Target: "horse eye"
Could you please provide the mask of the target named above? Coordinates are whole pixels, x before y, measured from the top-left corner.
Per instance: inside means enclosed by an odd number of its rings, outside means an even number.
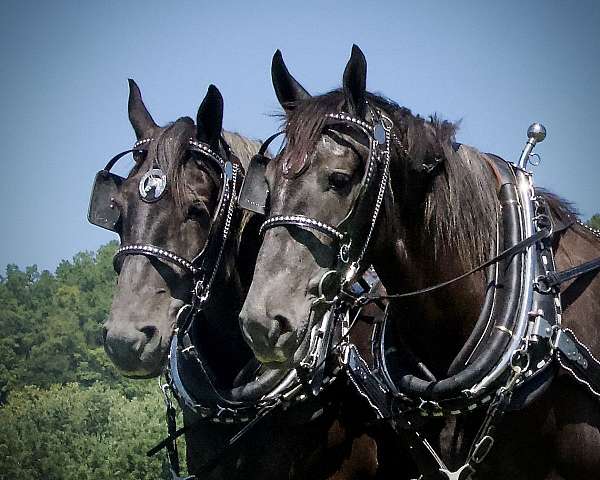
[[[203,222],[209,220],[209,214],[208,209],[204,203],[198,202],[193,202],[188,208],[187,215],[189,219],[197,221],[201,221]]]
[[[348,174],[341,172],[332,172],[329,177],[329,186],[335,190],[339,190],[343,189],[349,185],[351,178]]]

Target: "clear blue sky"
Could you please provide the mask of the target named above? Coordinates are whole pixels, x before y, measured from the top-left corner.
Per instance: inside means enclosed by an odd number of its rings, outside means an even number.
[[[600,2],[444,1],[298,1],[179,1],[5,1],[0,5],[1,73],[0,105],[2,181],[0,191],[0,268],[9,263],[54,269],[59,261],[85,249],[94,249],[114,236],[86,223],[86,211],[92,178],[111,155],[129,147],[135,138],[127,119],[127,77],[135,78],[154,117],[161,125],[184,115],[194,115],[209,83],[217,84],[225,99],[225,127],[255,138],[264,138],[276,129],[276,120],[267,115],[279,108],[270,83],[270,61],[275,49],[280,48],[291,71],[312,94],[338,87],[353,42],[359,44],[368,59],[368,90],[382,93],[424,116],[436,112],[449,120],[463,120],[458,140],[515,160],[524,144],[526,127],[534,120],[543,122],[548,130],[547,140],[536,148],[544,159],[535,176],[536,182],[575,202],[585,219],[600,210],[599,116],[600,112]]]

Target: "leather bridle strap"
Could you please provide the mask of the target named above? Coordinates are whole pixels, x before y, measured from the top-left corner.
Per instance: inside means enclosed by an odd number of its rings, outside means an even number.
[[[536,280],[537,285],[545,291],[549,291],[567,281],[597,270],[600,270],[600,257],[560,272],[550,272],[543,276],[539,277]]]
[[[194,266],[192,262],[170,251],[156,247],[152,245],[127,245],[119,248],[113,258],[114,269],[118,272],[120,269],[119,262],[122,257],[128,255],[144,255],[148,257],[155,257],[174,264],[188,272],[193,276],[197,276],[201,270]]]
[[[261,235],[267,230],[275,227],[287,225],[292,225],[304,228],[318,231],[337,241],[344,241],[345,235],[337,229],[325,223],[303,215],[278,215],[269,218],[262,224],[259,231],[259,235]]]

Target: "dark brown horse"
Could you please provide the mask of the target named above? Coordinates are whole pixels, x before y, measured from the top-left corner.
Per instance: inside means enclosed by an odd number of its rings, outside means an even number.
[[[361,267],[373,264],[388,293],[411,292],[458,276],[491,257],[496,248],[501,210],[498,200],[498,177],[492,156],[455,142],[455,125],[433,118],[426,120],[384,98],[366,91],[366,60],[356,46],[344,73],[343,88],[313,98],[289,73],[278,51],[274,57],[272,70],[275,92],[284,109],[285,148],[265,170],[270,193],[268,217],[285,219],[267,224],[251,287],[240,316],[249,342],[259,359],[284,368],[302,358],[308,347],[312,318],[309,314],[322,275],[339,264],[342,253],[331,230],[307,222],[310,218],[331,226],[346,225],[349,212],[355,212],[368,165],[369,143],[359,130],[343,125],[331,126],[326,120],[339,113],[373,125],[373,111],[390,119],[389,177],[378,219]],[[555,377],[548,389],[524,409],[507,413],[498,425],[492,450],[477,470],[477,479],[577,479],[600,478],[600,402],[590,391],[553,364]],[[481,272],[432,293],[393,301],[390,310],[395,338],[408,345],[435,378],[448,378],[452,363],[473,330],[484,299],[486,280]],[[562,286],[563,326],[570,328],[596,355],[600,354],[600,276],[590,272]],[[558,271],[600,256],[600,237],[580,223],[573,223],[575,215],[569,204],[550,194],[541,192],[556,222],[571,226],[552,237]],[[442,459],[453,472],[462,466],[484,415],[478,411],[469,414],[429,420],[422,427]]]
[[[224,159],[228,153],[221,140],[222,135],[244,167],[260,145],[239,135],[222,131],[223,101],[217,89],[211,86],[198,111],[196,125],[191,118],[181,118],[165,127],[159,127],[148,113],[136,84],[130,80],[129,118],[144,152],[135,152],[135,165],[110,202],[121,214],[115,224],[123,246],[150,245],[175,253],[184,260],[191,260],[203,249],[211,234],[211,221],[217,208],[222,179],[218,168],[190,149],[190,141],[207,145]],[[337,393],[334,388],[323,401],[323,409],[292,408],[278,411],[266,417],[232,448],[223,454],[221,447],[242,428],[243,424],[202,422],[186,434],[188,471],[200,478],[222,479],[247,478],[273,479],[292,478],[337,479],[374,478],[377,469],[376,446],[371,438],[353,430],[341,415]],[[133,254],[117,257],[118,283],[109,318],[104,326],[105,350],[117,367],[129,378],[157,377],[164,369],[174,331],[182,306],[189,303],[194,284],[188,267],[168,256],[159,257],[138,248]],[[238,317],[251,277],[258,248],[257,223],[237,210],[231,224],[233,230],[194,337],[204,356],[206,367],[221,390],[239,385],[239,373],[256,362],[241,333]],[[145,180],[152,168],[164,172],[166,188],[155,187]],[[184,421],[188,425],[198,421],[199,415],[184,407]],[[148,187],[154,198],[146,198]],[[269,369],[260,366],[260,373]]]

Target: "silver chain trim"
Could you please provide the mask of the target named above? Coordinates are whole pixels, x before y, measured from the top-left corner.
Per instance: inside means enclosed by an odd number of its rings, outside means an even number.
[[[133,148],[135,149],[141,146],[154,140],[153,138],[148,138],[144,139],[141,139],[134,143]]]
[[[579,220],[577,220],[577,223],[581,226],[583,227],[597,237],[600,238],[600,230],[598,230]]]
[[[158,256],[171,261],[176,264],[192,273],[195,276],[199,271],[191,262],[180,256],[170,251],[150,245],[144,245],[138,244],[136,245],[129,245],[120,247],[116,252],[114,258],[127,254],[133,254],[137,253],[142,254],[146,254],[146,253]]]
[[[236,207],[236,203],[233,197],[236,191],[238,172],[238,165],[236,164],[232,166],[232,171],[231,190],[225,194],[229,197],[230,196],[228,203],[227,215],[225,220],[225,224],[223,228],[222,241],[211,275],[207,283],[203,287],[201,301],[206,301],[208,297],[207,296],[215,279],[218,270],[222,259],[228,238],[234,213]],[[229,188],[228,183],[223,187]]]
[[[199,149],[204,154],[220,164],[223,169],[226,163],[224,159],[220,155],[215,152],[208,146],[191,138],[190,138],[188,142],[191,145]]]
[[[387,187],[389,176],[389,166],[391,157],[390,152],[390,136],[392,121],[383,115],[387,122],[382,122],[386,136],[386,146],[383,154],[385,158],[384,169],[382,176],[370,225],[368,234],[360,253],[360,254],[356,261],[357,263],[361,262],[368,248],[375,226],[384,197],[385,191]]]
[[[278,215],[269,218],[262,224],[259,231],[259,235],[261,235],[268,229],[277,226],[276,223],[283,222],[293,222],[301,224],[307,228],[320,229],[327,231],[332,236],[341,241],[345,235],[335,228],[329,225],[314,219],[300,215]]]

